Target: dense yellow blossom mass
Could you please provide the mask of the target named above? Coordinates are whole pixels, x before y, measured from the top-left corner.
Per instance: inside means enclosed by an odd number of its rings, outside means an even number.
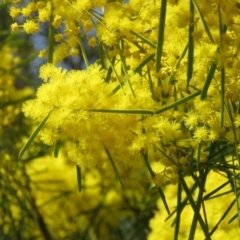
[[[116,1],[110,3],[104,2],[97,6],[104,8],[102,18],[100,12],[93,12],[94,2],[76,2],[72,4],[66,0],[59,7],[57,1],[42,3],[43,4],[30,2],[28,7],[23,8],[26,16],[26,10],[39,11],[45,8],[50,9],[52,4],[53,23],[55,27],[65,26],[65,31],[56,31],[55,39],[58,43],[55,48],[54,57],[55,63],[68,56],[70,48],[74,51],[79,43],[78,35],[83,34],[81,26],[86,29],[87,22],[94,22],[91,28],[95,26],[99,40],[106,46],[111,46],[115,49],[118,61],[122,61],[122,75],[117,68],[119,64],[112,66],[118,81],[114,81],[112,75],[108,83],[104,80],[108,72],[99,65],[95,64],[82,71],[66,71],[49,64],[42,67],[40,71],[40,76],[45,83],[38,89],[37,99],[26,102],[23,107],[25,115],[40,122],[52,109],[51,115],[39,136],[45,144],[54,145],[58,141],[68,141],[69,151],[69,157],[78,164],[89,164],[95,166],[102,166],[108,159],[105,147],[115,156],[114,161],[118,164],[127,165],[130,160],[123,161],[139,154],[143,151],[164,151],[178,142],[190,139],[199,143],[203,141],[209,145],[212,141],[225,137],[230,139],[231,131],[238,131],[228,124],[229,118],[225,113],[222,119],[220,115],[222,104],[220,100],[222,76],[220,69],[224,68],[225,90],[226,96],[237,106],[238,87],[238,73],[232,71],[233,62],[237,62],[237,51],[238,25],[239,19],[237,9],[228,7],[222,3],[218,6],[213,0],[210,4],[211,8],[205,7],[207,3],[202,2],[198,5],[202,15],[194,13],[194,62],[191,76],[187,90],[186,80],[189,67],[187,55],[183,52],[188,40],[187,36],[189,23],[191,16],[183,13],[189,12],[187,1],[180,1],[175,4],[168,4],[165,29],[165,41],[163,45],[162,67],[156,72],[153,59],[137,71],[139,65],[155,51],[158,27],[154,22],[159,20],[159,5],[153,1],[142,1],[140,5],[135,1],[131,1],[126,5]],[[196,98],[185,105],[180,105],[159,114],[154,113],[178,100],[202,89],[210,67],[218,58],[222,61],[215,71],[215,77],[208,92],[208,97],[204,100]],[[227,31],[219,33],[219,22],[212,19],[218,12],[219,7],[222,20],[222,27],[227,26]],[[30,26],[31,20],[27,20],[23,27],[28,26],[25,30],[29,32],[36,30],[37,18],[34,24]],[[143,114],[116,114],[118,110],[138,110]],[[181,165],[175,155],[171,161],[173,166],[181,169]],[[16,16],[17,9],[13,7],[10,12],[11,16]],[[115,113],[103,113],[105,109],[116,110]],[[181,115],[175,118],[173,110],[177,110]],[[90,44],[96,45],[95,40],[89,39]],[[150,114],[145,114],[144,110],[149,110]],[[151,20],[145,16],[151,15]],[[178,15],[179,11],[185,16]],[[229,127],[224,131],[223,126]],[[64,7],[69,10],[63,12]],[[110,54],[107,59],[111,61]],[[238,115],[234,113],[233,118]],[[121,26],[122,21],[125,27]]]

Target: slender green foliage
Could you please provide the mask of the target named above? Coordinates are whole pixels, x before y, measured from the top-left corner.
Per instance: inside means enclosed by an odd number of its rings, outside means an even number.
[[[49,117],[52,111],[51,110],[43,120],[42,120],[34,131],[29,138],[25,144],[22,148],[19,153],[18,158],[21,159],[21,158],[26,151],[34,140],[38,134],[45,124]]]

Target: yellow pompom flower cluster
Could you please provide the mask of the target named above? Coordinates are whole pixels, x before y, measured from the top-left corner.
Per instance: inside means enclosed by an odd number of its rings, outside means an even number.
[[[90,10],[95,6],[102,6],[104,10],[102,18],[96,25],[97,35],[105,47],[114,46],[110,49],[104,48],[108,55],[109,60],[116,56],[116,63],[122,62],[123,74],[119,73],[119,64],[114,65],[115,75],[105,82],[107,72],[95,64],[91,66],[85,71],[73,71],[67,72],[48,64],[41,68],[40,77],[46,82],[38,89],[37,99],[27,102],[24,106],[23,110],[26,116],[34,119],[40,122],[52,110],[50,117],[40,134],[41,139],[48,145],[54,145],[58,141],[67,141],[69,145],[69,157],[78,164],[102,165],[109,158],[106,148],[110,151],[111,155],[116,156],[117,165],[127,164],[132,155],[138,155],[143,151],[153,150],[160,153],[159,161],[167,167],[164,154],[176,141],[178,150],[187,148],[195,154],[196,158],[200,159],[200,155],[196,156],[197,145],[204,142],[206,148],[214,141],[224,138],[232,142],[234,138],[234,131],[239,131],[231,124],[226,110],[221,116],[221,109],[224,105],[221,99],[222,68],[224,68],[225,89],[223,98],[232,101],[233,107],[238,105],[239,91],[239,75],[232,66],[237,62],[238,49],[236,45],[239,33],[239,19],[237,13],[237,6],[228,7],[221,1],[217,4],[211,0],[212,8],[207,7],[207,1],[201,2],[198,7],[204,16],[205,25],[209,26],[209,31],[204,31],[202,16],[194,12],[194,18],[190,15],[185,15],[184,19],[177,13],[188,11],[188,1],[180,1],[174,4],[169,3],[166,17],[165,36],[160,70],[156,72],[155,59],[152,58],[139,72],[138,66],[156,51],[156,45],[158,34],[159,3],[147,0],[142,2],[136,1],[130,1],[128,5],[117,2],[103,2],[99,3],[86,1],[70,3],[66,1],[62,5],[57,5],[58,1],[53,1],[53,22],[57,29],[62,23],[66,27],[63,33],[56,33],[55,38],[60,43],[56,48],[54,56],[56,62],[68,56],[70,45],[73,53],[78,40],[76,38],[82,26],[89,30],[89,20],[97,15]],[[193,101],[189,101],[186,106],[179,105],[173,109],[161,111],[161,109],[192,93],[196,93],[201,90],[211,68],[216,63],[215,78],[208,90],[207,96],[203,101],[197,96]],[[185,50],[188,42],[188,28],[190,19],[194,29],[192,35],[194,42],[194,63],[188,86],[185,81],[189,71],[187,54]],[[186,150],[182,150],[180,156],[175,152],[171,153],[170,160],[173,174],[184,165],[178,159],[185,158],[190,155]],[[149,109],[150,114],[133,114],[105,113],[100,111],[108,109],[119,110]],[[219,22],[215,19],[220,13],[222,17],[222,25],[229,28],[219,36]],[[38,7],[32,8],[38,10],[48,6],[49,2],[42,4],[38,3]],[[125,26],[119,26],[117,20],[124,19]],[[127,23],[131,18],[131,30]],[[124,40],[121,45],[117,44],[120,39]],[[161,113],[154,114],[159,108]],[[238,115],[233,113],[233,120]],[[175,111],[179,113],[175,118]],[[66,41],[60,42],[66,37]],[[150,19],[145,16],[151,15]]]
[[[132,73],[128,77],[131,84],[132,92],[127,83],[116,93],[112,94],[113,90],[119,85],[114,82],[108,83],[104,82],[105,72],[98,64],[91,65],[86,71],[71,71],[67,72],[61,68],[57,68],[50,64],[46,64],[41,67],[40,72],[40,76],[45,83],[37,90],[37,99],[27,101],[23,106],[23,111],[25,115],[39,122],[51,111],[51,115],[40,133],[40,137],[45,144],[50,145],[54,145],[58,141],[67,142],[68,154],[69,158],[79,165],[103,167],[109,164],[109,153],[114,159],[115,164],[120,167],[119,171],[123,177],[126,169],[141,157],[141,152],[156,148],[162,149],[161,142],[165,143],[177,139],[181,134],[181,128],[179,123],[166,117],[129,114],[121,114],[94,112],[94,110],[100,109],[123,109],[131,111],[135,109],[153,109],[155,104],[151,96],[149,89],[148,83],[137,74]]]

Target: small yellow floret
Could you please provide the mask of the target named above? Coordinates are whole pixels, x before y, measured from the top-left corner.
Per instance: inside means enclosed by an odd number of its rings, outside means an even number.
[[[59,138],[59,135],[57,129],[49,128],[44,128],[40,133],[40,139],[46,144],[50,146],[52,146],[56,143]]]
[[[63,38],[63,35],[59,33],[60,34],[55,34],[54,38],[56,42],[61,42]]]
[[[31,34],[37,32],[39,29],[39,25],[32,20],[28,20],[23,24],[23,28],[27,34]]]
[[[39,13],[39,21],[44,22],[51,20],[50,19],[50,13],[49,9],[45,8],[43,8],[38,11]]]
[[[53,61],[56,65],[58,63],[68,56],[69,56],[69,48],[67,44],[63,42],[59,44],[58,44],[56,48],[55,49],[54,55],[53,57]]]
[[[96,47],[97,45],[97,41],[96,37],[90,37],[88,40],[88,45],[91,47]]]
[[[79,54],[79,50],[77,48],[73,47],[70,49],[70,55],[73,56],[77,56]]]
[[[21,12],[22,11],[18,8],[12,7],[10,9],[10,15],[13,19],[14,18],[18,17]]]
[[[208,135],[208,131],[207,131],[206,127],[200,127],[196,129],[194,133],[194,138],[196,138],[199,142],[207,139]]]
[[[240,125],[240,115],[239,115],[237,116],[236,117],[234,123],[236,127],[239,127]]]
[[[17,31],[19,27],[17,23],[16,22],[12,24],[11,23],[11,28],[12,32]]]
[[[22,12],[21,10],[23,16],[27,17],[30,16],[30,15],[32,11],[33,10],[29,7],[31,6],[26,6],[28,7],[22,8]]]
[[[103,26],[99,25],[97,28],[97,34],[98,36],[103,42],[104,43],[108,46],[112,47],[117,41],[117,35],[112,31],[107,29]]]
[[[35,9],[40,9],[44,7],[45,6],[45,2],[43,1],[39,1],[35,4],[34,8],[35,6]]]
[[[48,63],[49,64],[46,64],[40,67],[40,73],[39,77],[45,82],[49,80],[48,79],[52,77],[54,74],[56,68],[52,64]]]
[[[60,27],[62,21],[62,17],[58,15],[57,14],[54,18],[53,22],[52,23],[52,24],[56,29]]]
[[[46,57],[46,50],[41,50],[39,53],[38,57],[42,58]]]
[[[190,111],[192,112],[188,112],[186,117],[184,117],[184,122],[185,126],[191,130],[195,128],[197,126],[199,119],[199,117],[197,113]]]
[[[88,20],[84,22],[83,25],[85,31],[87,32],[91,31],[92,27],[93,29],[93,25],[92,21]]]

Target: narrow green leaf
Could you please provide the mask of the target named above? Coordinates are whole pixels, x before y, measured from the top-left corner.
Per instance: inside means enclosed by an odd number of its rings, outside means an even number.
[[[115,75],[119,83],[119,87],[118,90],[125,84],[122,82],[121,81],[115,68],[114,63],[116,58],[115,57],[112,61],[108,53],[108,51],[104,45],[102,43],[102,49],[103,47],[106,56],[111,67],[111,68]],[[113,92],[115,93],[118,91]]]
[[[168,154],[163,150],[157,147],[156,148],[157,150],[170,161],[172,165],[174,165],[179,168],[180,167],[179,164],[174,161],[169,155],[170,154]]]
[[[221,128],[223,128],[224,124],[224,118],[225,102],[225,69],[223,66],[221,69],[221,108],[220,123]]]
[[[35,130],[31,135],[23,147],[20,151],[18,157],[18,159],[22,159],[21,158],[25,152],[29,147],[31,143],[32,143],[35,138],[46,122],[50,115],[52,111],[53,110],[51,110],[44,119],[40,123]]]
[[[179,181],[178,186],[177,199],[177,203],[176,218],[175,230],[174,235],[174,240],[178,240],[179,234],[180,225],[181,215],[182,210],[181,203],[181,198],[182,186],[180,182]]]
[[[96,224],[95,222],[97,217],[99,214],[102,208],[103,209],[105,207],[104,204],[104,198],[97,206],[93,208],[91,212],[91,216],[88,220],[88,222],[87,227],[86,225],[83,232],[81,232],[81,240],[85,240],[89,239],[90,232],[89,234],[89,232],[92,227]]]
[[[201,155],[202,142],[200,142],[198,143],[197,154],[197,170],[199,170],[200,161]]]
[[[109,83],[113,70],[113,68],[110,64],[110,68],[109,66],[108,70],[105,80],[108,84]],[[114,57],[111,61],[111,65],[112,63],[113,67],[116,60],[116,57]],[[123,84],[120,84],[121,87]],[[119,78],[118,79],[119,81]]]
[[[1,50],[3,46],[10,43],[17,35],[18,34],[14,32],[14,33],[9,32],[8,35],[4,40],[2,39],[0,43],[0,50]]]
[[[210,67],[209,71],[204,84],[201,95],[201,100],[204,100],[207,96],[207,92],[209,87],[212,80],[217,66],[216,62],[212,62],[211,66]]]
[[[99,54],[99,58],[98,62],[99,62],[103,69],[105,69],[105,60],[104,62],[105,58],[105,52],[103,48],[103,44],[100,40],[98,50]]]
[[[78,187],[78,191],[81,192],[82,188],[82,184],[81,171],[81,167],[78,165],[76,165],[77,179]]]
[[[156,114],[158,114],[166,111],[170,109],[174,108],[179,105],[185,103],[190,100],[201,94],[201,91],[197,91],[199,92],[196,92],[190,95],[175,102],[161,109],[154,112]]]
[[[205,200],[209,200],[215,198],[219,198],[220,197],[228,194],[232,194],[233,192],[233,190],[229,190],[222,193],[218,194],[217,194]]]
[[[176,64],[175,65],[175,69],[178,69],[180,66],[182,60],[185,56],[186,53],[188,49],[188,44],[187,44],[184,49],[181,55],[178,59]],[[172,73],[169,78],[168,83],[171,84],[172,84],[174,79],[175,73]]]
[[[227,104],[227,112],[232,126],[232,130],[234,135],[234,139],[235,143],[238,143],[238,141],[236,129],[233,118],[231,106],[229,102],[231,102],[229,98],[228,98],[226,102]],[[238,150],[236,148],[236,154],[239,166],[240,166],[240,155]]]
[[[116,35],[117,35],[116,32],[115,32],[105,24],[102,20],[103,15],[98,12],[100,11],[88,10],[84,10],[84,12],[88,14],[100,24],[110,31],[112,33]],[[81,11],[74,6],[70,1],[66,0],[65,0],[69,5],[72,8],[77,12],[82,15],[82,11]],[[100,16],[97,16],[98,15]]]
[[[239,193],[237,189],[237,185],[235,171],[233,168],[233,182],[235,197],[236,200],[238,213],[239,213],[240,209],[239,202]],[[240,216],[238,215],[238,219],[239,225],[240,227]],[[234,165],[234,161],[233,159],[233,163]]]
[[[180,205],[181,209],[181,212],[187,204],[188,203],[188,199],[186,196],[183,201],[182,201]],[[198,187],[198,182],[195,181],[193,185],[190,190],[190,193],[193,194],[194,192]],[[164,220],[166,221],[172,216],[175,214],[178,209],[177,207],[176,209],[171,212],[171,214]],[[172,224],[171,226],[174,226],[175,221],[176,223],[176,217]]]
[[[104,148],[107,154],[111,164],[113,168],[117,178],[118,179],[120,184],[123,189],[124,187],[124,185],[121,178],[116,166],[113,159],[112,158],[112,157],[109,151],[105,145],[104,144]]]
[[[84,11],[88,14],[100,24],[103,26],[116,36],[118,37],[118,34],[110,28],[102,21],[103,15],[99,14],[99,11],[95,12],[97,11],[91,10],[86,10]],[[68,1],[67,1],[70,6],[74,9],[81,14],[82,14],[82,12],[76,8]],[[99,15],[101,16],[96,16]]]
[[[154,58],[155,54],[152,54],[150,55],[146,58],[135,68],[134,73],[139,73],[142,68],[150,61]]]
[[[213,78],[217,65],[217,63],[216,62],[212,62],[212,63],[209,70],[207,77],[204,84],[201,96],[201,99],[204,100],[206,98],[208,89]],[[221,24],[220,29],[220,34],[222,34],[226,33],[227,29],[227,27],[225,24],[223,27],[221,23],[220,26]],[[218,47],[217,52],[219,52],[219,48]],[[191,0],[194,2],[195,2],[195,0]],[[224,88],[223,91],[221,92],[224,92]],[[223,83],[222,81],[221,83]]]
[[[53,18],[53,13],[51,13],[50,20],[49,29],[48,44],[48,63],[53,63],[53,59],[54,45],[54,41],[55,29],[53,25],[52,26]]]
[[[188,187],[184,179],[181,175],[179,175],[182,186],[190,203],[191,206],[201,227],[206,238],[206,240],[210,240],[211,238],[207,228],[199,212],[192,195],[188,188]]]
[[[206,223],[207,230],[209,233],[209,225],[207,217],[207,213],[204,201],[201,200],[202,209],[204,218],[205,225]]]
[[[219,23],[219,34],[221,39],[222,37],[222,35],[226,33],[227,29],[227,27],[224,23],[223,25],[221,13],[221,9],[220,5],[218,5],[218,9]]]
[[[166,20],[167,4],[167,0],[162,0],[161,3],[160,18],[159,23],[158,38],[157,43],[156,60],[156,72],[159,72],[161,66],[161,62],[163,50],[164,38],[165,20]]]
[[[220,74],[221,82],[221,107],[220,124],[221,128],[223,128],[224,122],[224,112],[225,106],[224,108],[225,92],[225,70],[224,66],[221,66],[221,76]],[[220,5],[218,5],[218,9],[219,23],[219,29],[220,43],[220,47],[219,49],[220,53],[222,52],[223,48],[222,38],[224,33],[223,31],[224,31],[223,27],[221,14]]]
[[[148,157],[147,153],[142,152],[143,159],[148,170],[153,180],[154,180],[155,174],[152,169],[148,161]],[[170,211],[167,203],[166,198],[162,189],[160,189],[162,188],[156,185],[156,187],[160,196],[162,200],[166,210],[169,215],[170,213]]]
[[[194,6],[191,0],[190,2],[190,17],[188,33],[188,61],[187,78],[187,84],[186,89],[188,89],[191,78],[192,80],[193,75],[193,71],[194,55],[194,40],[193,36],[194,28],[194,21],[193,23],[194,17]]]
[[[112,91],[108,96],[110,97],[116,93],[117,91],[118,93],[118,90],[122,89],[122,87],[124,84],[124,82],[123,82],[120,84],[112,90]]]
[[[155,100],[155,99],[154,88],[153,90],[154,86],[153,81],[152,82],[152,77],[150,73],[150,69],[148,65],[147,68],[147,72],[149,84],[149,86],[151,93],[152,99]]]
[[[151,42],[146,38],[140,34],[133,31],[130,31],[130,33],[131,33],[139,38],[144,42],[148,44],[154,48],[156,48],[156,44],[155,44]]]
[[[177,70],[180,66],[181,60],[184,58],[186,53],[188,49],[188,44],[187,44],[184,49],[176,64],[175,67]]]
[[[125,110],[111,109],[88,109],[88,111],[93,112],[111,113],[126,114],[154,114],[154,111],[141,109],[137,110],[139,109],[134,110],[134,109],[129,110]]]
[[[122,53],[122,49],[121,51],[119,44],[117,47],[119,51],[118,52],[121,59],[121,63],[122,67],[126,80],[127,81],[132,94],[134,98],[136,97],[134,92],[130,81],[128,75],[126,63],[125,58]]]
[[[204,29],[206,32],[212,44],[214,42],[213,38],[209,29],[203,16],[200,9],[199,8],[197,2],[194,0],[192,0],[192,2],[195,8],[197,13],[198,13],[199,17]]]
[[[193,171],[192,168],[193,170],[194,163],[193,150],[191,150],[191,154],[188,161],[188,167],[187,172],[189,176]]]
[[[235,220],[236,218],[240,218],[240,211],[237,211],[239,212],[235,214],[228,222],[228,224],[229,224]]]
[[[212,235],[217,229],[219,225],[225,218],[228,214],[231,209],[235,203],[236,201],[236,200],[235,198],[226,210],[222,216],[217,223],[210,232],[210,235]]]
[[[192,174],[190,175],[192,176],[194,180],[198,182],[198,190],[199,188],[197,200],[195,204],[194,203],[195,209],[193,209],[195,213],[193,216],[192,225],[191,223],[190,231],[188,239],[190,240],[195,239],[195,235],[197,227],[197,222],[201,221],[199,217],[201,217],[200,212],[201,207],[202,203],[203,194],[205,190],[205,188],[206,178],[209,172],[208,170],[203,170],[199,171],[199,176],[197,177],[196,175]],[[205,234],[209,232],[207,222],[204,222],[203,220],[204,225],[201,225],[201,222],[200,224],[203,229],[204,226],[205,230]],[[206,237],[210,237],[208,233],[206,236]],[[196,213],[197,211],[199,214],[198,216]],[[186,195],[188,196],[187,193]]]
[[[34,53],[32,56],[31,56],[27,58],[22,60],[11,68],[10,71],[11,73],[14,69],[19,68],[26,65],[31,62],[33,61],[31,60],[33,60],[38,56],[39,52]]]
[[[213,195],[219,191],[231,182],[230,181],[229,179],[228,181],[224,183],[212,191],[206,195],[204,196],[203,200],[207,200],[208,199]]]
[[[61,144],[60,140],[58,140],[55,145],[54,148],[54,157],[57,158],[59,153],[60,148],[60,144]]]
[[[90,65],[87,54],[85,48],[82,38],[81,34],[80,33],[78,37],[79,41],[79,43],[78,41],[81,51],[81,53],[83,57],[86,67],[88,67]]]
[[[57,202],[55,201],[64,197],[68,197],[66,196],[69,195],[73,192],[71,191],[65,191],[61,192],[61,190],[59,195],[58,193],[58,195],[51,198],[47,200],[40,205],[39,204],[39,208],[41,208],[51,203]],[[58,191],[59,193],[59,190]]]

